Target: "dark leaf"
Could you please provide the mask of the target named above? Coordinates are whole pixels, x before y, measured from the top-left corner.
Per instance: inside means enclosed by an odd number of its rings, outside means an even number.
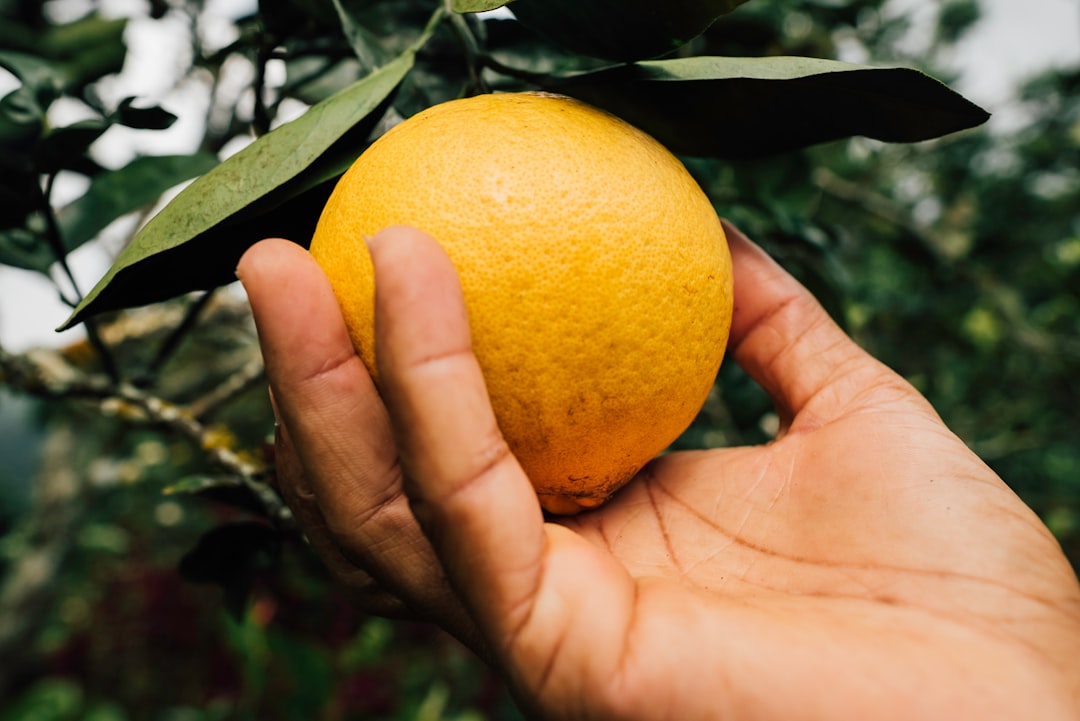
[[[63,169],[78,169],[83,165],[78,161],[84,156],[90,145],[94,142],[111,126],[103,120],[88,120],[53,130],[42,139],[36,151],[37,170],[47,175]]]
[[[273,568],[280,559],[282,544],[279,534],[269,526],[256,522],[239,522],[214,528],[201,536],[195,548],[184,555],[179,564],[178,570],[182,577],[190,582],[217,585],[223,589],[229,611],[238,617],[242,614],[252,585],[260,572]]]
[[[0,185],[15,195],[0,199],[5,204],[0,207],[0,227],[7,227],[7,219],[13,215],[24,215],[28,204],[25,198],[29,198],[38,182],[38,176],[33,155],[45,124],[44,113],[27,87],[23,86],[0,98]],[[18,204],[8,206],[9,201]]]
[[[283,38],[318,34],[336,26],[338,20],[331,0],[260,0],[258,4],[260,22],[272,33]]]
[[[439,27],[425,47],[424,53],[403,83],[394,101],[394,107],[401,114],[408,117],[432,106],[461,96],[462,89],[470,86],[470,75],[467,63],[460,62],[461,52],[460,40],[450,23],[444,23]]]
[[[315,45],[293,33],[285,43],[288,54],[286,65],[288,81],[282,91],[311,105],[321,101],[406,51],[417,37],[423,37],[430,28],[431,5],[413,0],[325,0],[332,17],[333,35],[341,34],[340,43],[328,45],[325,37]],[[460,59],[460,44],[453,63]],[[426,56],[430,49],[430,41],[424,50]],[[400,101],[401,93],[399,89],[396,102]],[[415,67],[409,77],[416,73]]]
[[[104,76],[121,70],[126,54],[123,36],[127,19],[107,19],[97,15],[90,15],[75,22],[52,28],[40,38],[36,38],[32,47],[23,47],[21,52],[10,50],[0,50],[0,66],[10,71],[25,85],[31,88],[41,106],[45,107],[63,92],[76,93],[87,84]]]
[[[331,58],[312,55],[301,55],[286,60],[287,83],[283,90],[288,96],[296,98],[309,105],[317,104],[349,86],[364,74],[362,64],[354,57]]]
[[[441,28],[445,28],[447,24],[441,21],[445,14],[441,7],[433,16],[429,3],[411,0],[333,0],[339,15],[339,24],[362,67],[368,72],[420,43],[424,44],[424,54],[430,53],[432,36]]]
[[[127,22],[124,18],[106,19],[94,13],[75,22],[56,27],[46,34],[42,41],[41,54],[57,61],[65,80],[64,86],[66,91],[76,94],[86,85],[112,73],[120,72],[127,52],[123,37]]]
[[[31,210],[43,207],[42,194],[37,173],[21,173],[9,168],[5,168],[1,162],[0,167],[4,172],[0,175],[0,230],[25,226],[26,220]]]
[[[95,178],[83,196],[61,209],[57,214],[66,248],[70,251],[91,240],[115,219],[157,201],[163,193],[185,181],[209,171],[217,164],[217,158],[212,154],[201,153],[188,156],[153,156],[137,158],[122,168],[102,173]]]
[[[135,129],[156,130],[165,130],[172,126],[177,119],[176,115],[157,106],[146,108],[139,108],[133,107],[134,98],[129,97],[122,102],[114,114],[113,119],[118,124]]]
[[[720,57],[695,57],[680,59],[649,61],[569,77],[549,83],[547,88],[573,96],[612,112],[650,133],[676,153],[694,156],[749,158],[788,151],[823,142],[859,135],[891,142],[918,142],[973,127],[987,121],[988,113],[932,77],[908,68],[876,68],[820,59],[796,57],[739,58]]]
[[[340,26],[356,57],[364,68],[374,68],[382,61],[378,38],[365,25],[341,0],[333,0],[333,5],[338,17]]]
[[[0,67],[12,73],[29,92],[35,104],[43,111],[61,94],[66,83],[63,71],[52,63],[42,58],[26,53],[8,50],[0,50]]]
[[[47,274],[53,263],[55,258],[44,239],[23,228],[11,228],[0,232],[0,264]]]
[[[106,46],[122,46],[127,20],[123,18],[106,18],[96,13],[92,13],[72,22],[50,28],[41,38],[37,50],[42,56],[58,60],[77,60],[84,56],[88,49]]]
[[[26,149],[27,145],[32,146],[41,132],[44,125],[44,112],[28,87],[22,86],[0,99],[0,145],[3,149],[16,152]]]
[[[515,0],[510,9],[518,20],[556,44],[582,54],[618,61],[631,61],[662,56],[671,52],[703,32],[721,16],[733,10],[747,0],[672,0],[628,3],[623,0]]]
[[[106,170],[94,160],[88,152],[80,155],[71,155],[64,164],[66,170],[93,178]]]
[[[223,222],[179,245],[147,254],[131,264],[110,272],[109,281],[90,302],[85,302],[66,323],[65,328],[76,324],[90,314],[162,301],[195,290],[207,290],[235,281],[235,268],[243,252],[255,242],[268,237],[282,237],[292,239],[305,246],[310,242],[320,213],[336,182],[335,177],[292,198],[277,194],[270,195],[266,206],[255,204],[245,212]]]
[[[306,244],[322,205],[329,193],[327,184],[343,173],[365,147],[370,132],[387,107],[390,97],[413,65],[416,51],[412,48],[392,62],[312,108],[301,117],[270,132],[193,182],[141,230],[64,326],[68,327],[91,313],[159,301],[190,290],[212,288],[234,279],[235,262],[247,247],[266,235],[284,235]]]
[[[947,0],[941,8],[939,18],[937,33],[940,41],[951,43],[956,42],[981,19],[982,13],[979,3],[974,0]]]

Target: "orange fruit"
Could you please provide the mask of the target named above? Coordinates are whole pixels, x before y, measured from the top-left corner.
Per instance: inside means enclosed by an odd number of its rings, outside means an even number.
[[[396,126],[371,145],[339,181],[320,218],[310,250],[331,281],[359,355],[378,382],[373,331],[374,288],[370,258],[362,239],[392,225],[412,225],[429,233],[445,248],[460,276],[476,354],[501,431],[533,483],[545,510],[565,514],[599,505],[685,430],[709,394],[724,352],[732,310],[731,261],[722,227],[708,198],[678,159],[646,134],[611,115],[570,98],[544,93],[487,94],[435,105]]]

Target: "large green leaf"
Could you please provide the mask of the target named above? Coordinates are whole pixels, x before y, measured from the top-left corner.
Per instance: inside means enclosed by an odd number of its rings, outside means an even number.
[[[299,118],[263,136],[189,185],[141,230],[62,327],[69,327],[91,314],[159,301],[188,291],[215,287],[231,281],[238,258],[249,245],[268,235],[292,236],[303,242],[309,238],[322,203],[328,196],[330,182],[344,171],[361,152],[371,131],[387,106],[390,97],[414,64],[415,46],[390,63],[312,108]]]
[[[59,211],[57,217],[66,249],[70,251],[91,240],[115,219],[155,202],[163,193],[185,181],[209,171],[217,164],[216,156],[206,153],[191,155],[151,156],[137,158],[121,168],[103,173],[94,178],[86,193]]]
[[[797,57],[737,58],[725,57],[692,57],[683,59],[649,61],[553,80],[546,87],[604,108],[647,131],[677,153],[694,156],[749,158],[787,151],[855,135],[891,142],[918,142],[979,125],[988,119],[989,114],[934,78],[909,68],[878,68],[821,59]]]

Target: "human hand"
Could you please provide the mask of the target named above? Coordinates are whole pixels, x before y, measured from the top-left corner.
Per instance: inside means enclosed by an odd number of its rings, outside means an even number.
[[[1057,544],[1035,515],[945,427],[925,398],[847,338],[806,291],[734,228],[727,226],[735,267],[735,311],[728,353],[773,396],[782,424],[776,440],[764,446],[666,454],[653,462],[601,509],[546,523],[533,492],[498,432],[474,358],[455,272],[439,246],[417,230],[384,230],[370,243],[378,281],[377,321],[382,397],[353,351],[331,291],[319,268],[299,246],[283,241],[263,241],[247,253],[237,269],[251,299],[279,417],[279,478],[283,493],[325,564],[369,612],[416,615],[444,626],[498,667],[527,712],[549,718],[799,719],[1074,718],[1080,713],[1080,586]]]

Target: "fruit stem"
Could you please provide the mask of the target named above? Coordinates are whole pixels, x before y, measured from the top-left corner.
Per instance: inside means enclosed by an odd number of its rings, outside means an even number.
[[[490,93],[491,89],[483,78],[484,55],[479,41],[465,16],[451,11],[449,16],[451,25],[463,47],[470,79],[470,86],[479,94]],[[445,0],[446,7],[450,7],[450,0]]]
[[[52,197],[57,173],[50,173],[47,178],[44,190],[40,194],[42,212],[45,218],[47,228],[46,237],[56,261],[70,284],[75,297],[75,303],[69,302],[59,284],[54,282],[60,293],[62,299],[74,307],[84,299],[67,259],[67,251],[62,232],[52,205]],[[95,323],[87,320],[83,324],[90,344],[98,354],[103,370],[109,378],[115,382],[120,382],[119,370],[108,347],[100,336]]]

